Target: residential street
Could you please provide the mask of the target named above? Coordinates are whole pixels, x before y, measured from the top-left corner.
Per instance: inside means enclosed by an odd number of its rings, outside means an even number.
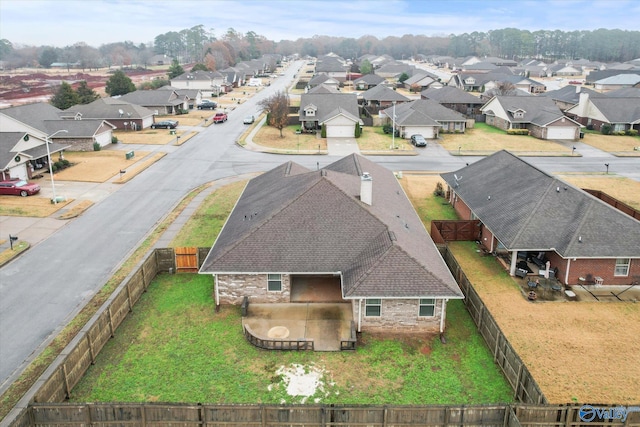
[[[291,159],[309,168],[327,165],[340,156],[286,155],[267,154],[239,147],[234,142],[246,128],[241,118],[258,112],[257,103],[278,90],[285,90],[298,69],[294,66],[267,88],[230,113],[228,122],[209,127],[135,178],[101,200],[79,217],[57,231],[0,270],[0,393],[26,365],[105,283],[119,266],[153,229],[190,190],[204,183],[232,176],[268,170]],[[529,162],[548,172],[604,172],[606,162],[610,172],[640,181],[640,158],[618,158],[580,143],[574,143],[581,157],[552,157],[526,158]],[[392,170],[445,172],[459,168],[479,158],[450,156],[445,150],[429,147],[416,156],[374,156],[372,160]],[[4,236],[11,230],[2,230]]]

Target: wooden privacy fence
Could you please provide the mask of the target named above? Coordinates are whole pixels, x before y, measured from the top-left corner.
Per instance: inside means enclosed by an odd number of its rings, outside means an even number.
[[[412,406],[302,405],[211,405],[189,404],[149,404],[106,403],[102,404],[35,404],[29,407],[23,423],[14,427],[82,427],[86,426],[115,427],[129,426],[144,427],[198,426],[207,427],[255,427],[306,426],[310,427],[341,426],[395,427],[410,426],[476,426],[499,427],[575,427],[579,426],[600,427],[636,427],[640,426],[640,413],[629,413],[626,419],[605,419],[599,418],[586,422],[580,418],[581,405],[562,405],[546,406],[517,404],[509,405]]]
[[[636,219],[640,220],[640,211],[639,211],[627,204],[601,191],[597,190],[587,189],[582,190],[586,192],[603,201],[613,207],[627,214]]]
[[[471,241],[478,240],[480,236],[481,226],[481,222],[478,220],[444,220],[440,221],[431,221],[431,236],[435,243],[445,243],[449,241]]]
[[[465,296],[465,305],[487,345],[493,353],[495,362],[501,369],[514,391],[515,398],[521,402],[535,404],[549,403],[526,366],[509,342],[488,309],[467,278],[450,250],[446,246],[441,248],[445,261],[462,290]]]

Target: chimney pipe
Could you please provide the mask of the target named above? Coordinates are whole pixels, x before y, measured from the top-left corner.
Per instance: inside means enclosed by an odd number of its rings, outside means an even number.
[[[372,179],[371,175],[367,172],[363,172],[361,179],[360,200],[364,203],[368,205],[372,205]]]

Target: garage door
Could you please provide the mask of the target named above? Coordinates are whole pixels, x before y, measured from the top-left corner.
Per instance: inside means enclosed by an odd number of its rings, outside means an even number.
[[[327,137],[354,137],[355,132],[354,125],[327,125],[327,131],[326,133]]]
[[[554,140],[554,139],[563,140],[571,140],[575,139],[575,127],[568,127],[554,126],[548,128],[547,139]]]

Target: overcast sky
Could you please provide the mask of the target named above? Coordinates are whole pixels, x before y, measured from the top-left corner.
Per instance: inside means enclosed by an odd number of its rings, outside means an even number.
[[[221,37],[230,27],[241,33],[252,31],[269,39],[277,41],[324,35],[357,38],[364,35],[373,35],[381,39],[389,35],[422,34],[427,36],[469,33],[510,27],[526,30],[594,30],[600,28],[630,30],[640,30],[640,0],[606,0],[596,1],[574,0],[383,0],[320,1],[312,0],[250,0],[240,1],[210,0],[0,0],[0,38],[8,40],[15,45],[46,45],[62,47],[80,42],[96,47],[106,43],[130,41],[136,44],[153,41],[156,36],[171,31],[178,31],[199,25]]]

